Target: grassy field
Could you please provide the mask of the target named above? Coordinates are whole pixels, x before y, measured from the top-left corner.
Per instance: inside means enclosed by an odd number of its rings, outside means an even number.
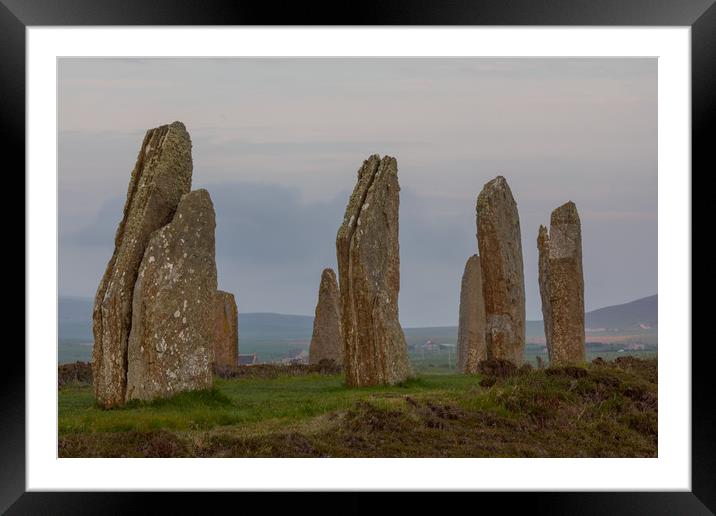
[[[181,394],[173,398],[149,403],[132,403],[122,409],[102,410],[96,407],[90,387],[66,387],[59,390],[59,456],[64,457],[375,457],[653,457],[657,455],[656,361],[624,357],[615,362],[581,368],[522,370],[508,377],[424,373],[400,386],[346,389],[342,376],[317,374],[268,378],[216,379],[213,390]]]

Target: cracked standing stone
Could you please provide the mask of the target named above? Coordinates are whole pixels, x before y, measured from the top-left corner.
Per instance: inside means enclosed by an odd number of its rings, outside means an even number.
[[[211,388],[215,322],[215,299],[217,288],[217,279],[215,259],[215,215],[211,198],[206,190],[200,189],[183,196],[172,221],[152,234],[140,266],[133,297],[132,328],[129,338],[126,400],[137,399],[147,400],[170,396],[182,391]]]
[[[96,403],[106,408],[124,404],[127,370],[127,349],[132,317],[132,301],[137,272],[151,234],[171,221],[182,195],[188,193],[191,187],[192,170],[191,139],[181,121],[148,130],[145,136],[130,179],[123,216],[116,233],[114,251],[98,287],[93,308],[93,328],[94,342],[92,363]]]
[[[549,234],[546,227],[540,226],[538,239],[539,263],[539,282],[545,333],[549,357],[551,365],[571,365],[584,363],[586,359],[584,317],[584,287],[582,261],[581,224],[576,205],[570,201],[552,211]]]
[[[357,183],[347,206],[343,223],[339,229],[336,242],[339,273],[343,337],[344,341],[344,367],[347,385],[352,386],[395,384],[405,380],[413,374],[408,359],[405,337],[398,318],[398,297],[400,285],[399,232],[399,186],[397,174],[397,161],[393,157],[373,155],[359,169]]]

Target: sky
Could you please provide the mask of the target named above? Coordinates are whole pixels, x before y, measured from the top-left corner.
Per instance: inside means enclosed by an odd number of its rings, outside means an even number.
[[[524,264],[527,319],[542,319],[537,274],[537,232],[540,224],[548,225],[551,211],[568,200],[575,201],[581,218],[586,311],[657,293],[657,61],[653,58],[193,58],[131,59],[64,58],[58,59],[58,115],[59,295],[93,297],[110,256],[132,169],[146,129],[178,120],[184,122],[193,140],[193,188],[206,188],[212,196],[217,216],[216,247],[219,288],[235,293],[239,311],[313,315],[323,267],[336,267],[335,238],[360,165],[371,153],[397,157],[400,191],[401,323],[406,326],[457,325],[460,282],[467,257],[477,252],[475,206],[482,185],[499,174],[507,178],[519,209]]]

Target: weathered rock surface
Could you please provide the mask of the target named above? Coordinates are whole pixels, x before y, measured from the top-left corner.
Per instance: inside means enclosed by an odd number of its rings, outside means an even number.
[[[554,210],[551,215],[549,235],[544,225],[540,227],[538,239],[539,261],[539,281],[546,340],[551,365],[570,365],[582,363],[586,361],[584,318],[584,287],[582,261],[581,224],[575,204],[570,201]]]
[[[487,359],[487,353],[485,335],[485,310],[482,289],[482,280],[480,260],[479,255],[473,255],[467,260],[462,280],[460,298],[458,336],[457,368],[460,373],[473,374],[478,372],[478,363]]]
[[[525,299],[521,234],[518,210],[511,191],[504,177],[498,176],[484,186],[477,200],[477,235],[482,274],[483,295],[486,315],[486,341],[488,358],[509,360],[518,365],[522,364],[525,344]]]
[[[94,344],[92,361],[96,402],[106,408],[124,403],[125,395],[127,370],[127,344],[131,326],[133,292],[139,266],[152,233],[171,221],[181,197],[190,190],[192,173],[191,140],[183,124],[176,122],[147,131],[131,176],[123,216],[116,233],[114,251],[98,287],[93,310],[93,324]]]
[[[538,253],[538,281],[541,299],[541,308],[548,352],[550,355],[552,328],[552,311],[549,290],[549,234],[548,230],[545,226],[540,225],[537,241]]]
[[[238,311],[234,295],[225,291],[217,290],[214,303],[214,365],[221,367],[234,367],[238,366],[239,345],[238,330]]]
[[[343,364],[343,339],[341,327],[340,298],[335,272],[331,268],[327,268],[322,271],[318,300],[315,311],[312,336],[309,353],[309,364],[317,364],[324,359],[333,360],[338,366]]]
[[[343,361],[347,384],[351,386],[393,384],[403,381],[412,375],[407,353],[406,342],[398,317],[398,297],[400,284],[399,233],[399,185],[397,175],[397,161],[393,157],[373,155],[359,169],[357,183],[348,203],[342,224],[338,231],[336,244],[339,273],[344,354]]]
[[[202,189],[191,192],[182,197],[173,220],[168,224],[152,234],[140,266],[133,298],[131,333],[129,337],[126,400],[137,399],[145,400],[169,396],[181,391],[209,388],[212,384],[212,370],[215,322],[215,300],[217,285],[215,258],[215,212],[208,192]]]

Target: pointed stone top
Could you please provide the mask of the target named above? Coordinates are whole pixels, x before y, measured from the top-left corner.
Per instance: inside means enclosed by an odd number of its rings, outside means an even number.
[[[498,175],[492,180],[487,183],[488,184],[494,183],[497,187],[497,185],[502,186],[507,186],[507,182],[504,176]]]
[[[384,167],[395,168],[397,171],[397,160],[390,156],[386,155],[382,157],[378,154],[373,154],[364,161],[362,166],[357,173],[359,181],[364,178],[371,181],[373,176],[374,176],[380,167]]]
[[[183,195],[180,203],[193,201],[194,202],[207,202],[211,203],[211,197],[208,191],[204,188],[193,190],[188,193]]]
[[[509,191],[510,189],[506,179],[505,180],[504,176],[498,175],[493,179],[487,182],[483,187],[483,189],[505,189]]]
[[[547,227],[543,225],[540,225],[538,235],[538,246],[540,246],[546,242],[549,238],[548,231]]]
[[[216,293],[220,296],[233,297],[234,297],[234,294],[223,290],[217,289]]]
[[[378,154],[374,154],[364,161],[357,173],[358,180],[345,211],[343,223],[339,229],[337,236],[337,245],[341,245],[348,246],[352,237],[360,215],[366,203],[371,187],[384,170],[386,175],[391,174],[397,175],[397,159],[386,155],[382,159]]]
[[[159,126],[147,130],[147,133],[150,133],[158,131],[162,133],[165,133],[170,131],[177,132],[188,137],[188,132],[186,128],[185,124],[179,121],[175,121],[168,124],[163,124]]]
[[[551,225],[570,224],[580,224],[580,218],[575,203],[569,200],[568,202],[560,206],[554,210],[551,215]]]
[[[364,163],[370,161],[381,161],[385,159],[388,159],[395,160],[395,158],[386,154],[382,158],[380,154],[376,153],[371,155],[365,160],[364,159]]]
[[[173,219],[168,226],[177,227],[190,220],[196,229],[206,224],[215,229],[215,214],[212,200],[208,191],[204,189],[197,189],[183,195],[178,205]]]
[[[328,281],[333,280],[331,281],[336,282],[336,276],[334,270],[331,268],[324,268],[322,272],[321,279],[322,283],[324,281]]]
[[[516,204],[507,180],[502,176],[498,176],[486,183],[478,196],[477,203],[478,209],[481,205],[485,205],[498,198],[502,198],[511,204],[517,205]]]

